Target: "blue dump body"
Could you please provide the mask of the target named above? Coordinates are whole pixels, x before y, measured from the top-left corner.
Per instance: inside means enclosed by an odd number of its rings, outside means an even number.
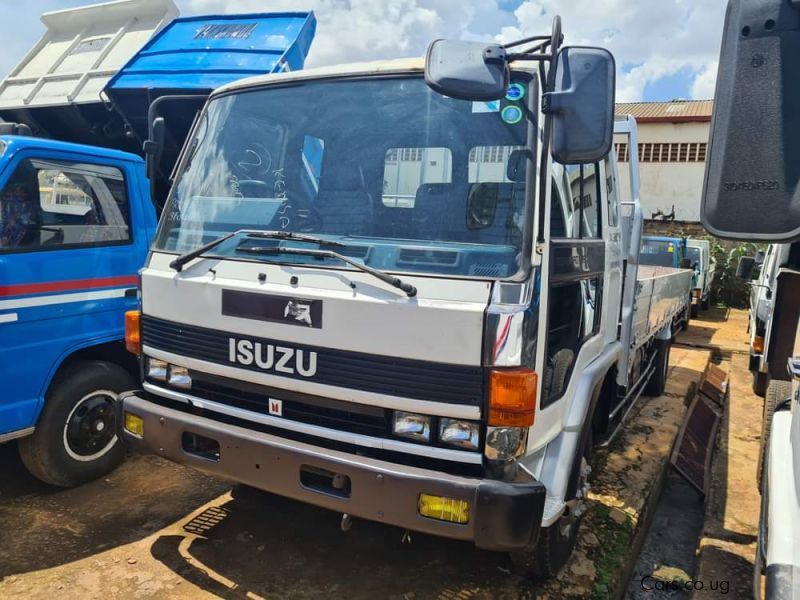
[[[157,89],[205,92],[237,79],[267,73],[301,69],[315,34],[316,21],[312,12],[206,16],[175,19],[153,38],[111,79],[105,91],[111,95],[126,90]]]

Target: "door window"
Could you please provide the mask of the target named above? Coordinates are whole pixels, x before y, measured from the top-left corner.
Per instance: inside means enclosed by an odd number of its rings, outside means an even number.
[[[48,250],[64,247],[77,247],[122,244],[130,242],[129,209],[125,182],[122,172],[115,167],[35,159],[27,159],[20,162],[0,193],[0,252]]]

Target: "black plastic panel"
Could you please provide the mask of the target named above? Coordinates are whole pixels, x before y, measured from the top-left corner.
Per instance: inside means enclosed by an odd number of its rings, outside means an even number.
[[[712,234],[731,239],[785,242],[800,237],[800,109],[800,11],[797,3],[784,0],[731,0],[728,7],[720,61],[701,215],[704,227]]]
[[[301,380],[327,385],[401,397],[474,406],[481,406],[484,385],[482,368],[404,359],[303,345],[281,340],[273,340],[186,325],[158,319],[144,315],[142,319],[142,339],[145,346],[179,355],[296,380]],[[308,377],[296,373],[285,373],[262,369],[254,364],[231,363],[229,355],[229,342],[231,338],[267,345],[282,346],[303,352],[306,362],[311,353],[316,353],[316,373]]]

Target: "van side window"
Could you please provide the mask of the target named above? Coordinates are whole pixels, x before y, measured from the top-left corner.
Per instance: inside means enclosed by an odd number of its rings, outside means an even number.
[[[27,159],[20,162],[0,193],[0,252],[43,250],[52,250],[64,247],[104,246],[130,242],[129,209],[125,182],[122,172],[115,167],[35,159]]]

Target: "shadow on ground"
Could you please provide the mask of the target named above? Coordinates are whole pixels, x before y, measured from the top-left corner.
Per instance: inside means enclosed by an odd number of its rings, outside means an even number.
[[[129,457],[121,467],[106,477],[73,489],[62,489],[42,483],[29,474],[20,461],[15,443],[0,445],[0,568],[0,579],[9,575],[44,569],[68,563],[144,537],[179,519],[229,489],[230,485],[154,457],[135,454]]]
[[[356,520],[347,534],[341,531],[339,514],[261,492],[235,488],[235,499],[211,507],[183,526],[183,533],[159,536],[151,546],[151,555],[180,577],[217,596],[233,599],[244,598],[249,593],[267,597],[321,597],[374,598],[378,589],[383,597],[461,599],[484,597],[526,597],[527,580],[509,574],[510,564],[506,555],[478,550],[473,545],[414,533],[408,542],[402,542],[403,530],[371,522]]]

